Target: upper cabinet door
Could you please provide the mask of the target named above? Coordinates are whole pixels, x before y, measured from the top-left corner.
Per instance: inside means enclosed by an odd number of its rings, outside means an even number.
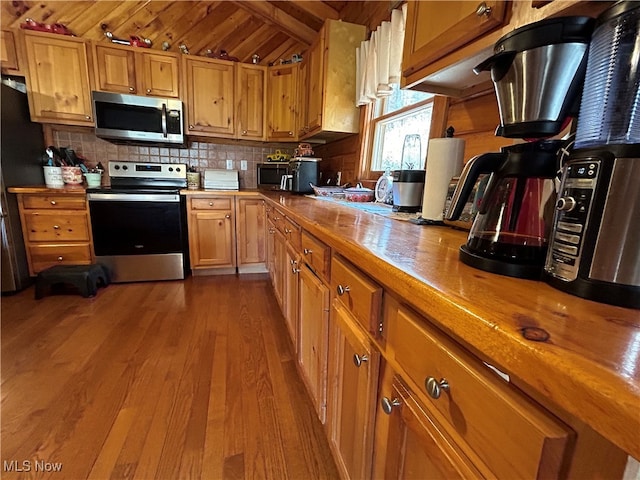
[[[3,73],[12,74],[16,75],[21,73],[21,65],[20,65],[16,39],[13,31],[4,31],[4,30],[0,32],[0,65]]]
[[[142,74],[137,76],[141,77],[141,84],[138,88],[141,95],[179,98],[179,57],[172,54],[162,53],[141,52]]]
[[[212,59],[185,58],[185,66],[188,134],[194,134],[229,137],[233,137],[235,133],[234,106],[234,63]]]
[[[486,1],[480,0],[476,2],[462,1],[448,1],[445,6],[441,1],[421,1],[408,2],[407,21],[402,64],[403,74],[407,76],[503,24],[505,20],[508,1]]]
[[[254,65],[237,63],[237,75],[236,98],[237,106],[236,111],[238,128],[236,133],[239,139],[265,140],[265,117],[266,113],[265,106],[266,84],[266,67]]]
[[[133,51],[105,45],[96,45],[95,49],[96,72],[97,88],[101,90],[129,94],[138,94],[136,86],[135,55]]]
[[[91,84],[89,73],[88,44],[84,41],[77,38],[59,35],[24,31],[25,45],[30,75],[27,75],[29,103],[32,120],[47,123],[58,123],[78,125],[92,125]]]
[[[268,69],[268,114],[269,118],[268,123],[268,140],[278,140],[293,141],[297,140],[296,129],[298,115],[297,104],[298,100],[297,89],[298,85],[299,63],[294,64],[282,65],[276,67],[272,67]]]

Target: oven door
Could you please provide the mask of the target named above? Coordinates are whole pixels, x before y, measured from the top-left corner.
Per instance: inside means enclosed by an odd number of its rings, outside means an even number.
[[[89,193],[88,197],[96,260],[108,267],[114,282],[153,280],[181,279],[185,276],[188,245],[186,233],[184,205],[179,194],[93,193]]]

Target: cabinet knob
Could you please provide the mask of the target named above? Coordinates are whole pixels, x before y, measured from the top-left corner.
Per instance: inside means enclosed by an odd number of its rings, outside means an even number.
[[[60,255],[57,259],[58,261],[62,261],[63,259],[62,255],[61,257]]]
[[[87,115],[85,117],[86,120],[91,120],[91,116]]]
[[[288,134],[289,136],[293,136],[293,132],[291,131],[289,131]]]
[[[247,135],[248,131],[247,133],[247,130],[243,130],[242,133],[242,135]]]
[[[271,228],[269,228],[269,234],[274,234],[275,232],[275,230]]]
[[[402,405],[401,404],[401,402],[396,398],[390,400],[388,397],[383,397],[381,400],[381,405],[384,412],[389,416],[392,412],[393,407]]]
[[[308,255],[313,253],[311,249],[307,249],[306,247],[303,251],[304,254],[307,255]]]
[[[56,230],[60,229],[60,226],[59,225],[55,225],[52,227]]]
[[[337,287],[337,292],[339,296],[343,296],[346,293],[350,291],[350,287],[348,286],[342,286],[340,283]]]
[[[189,125],[189,127],[188,127],[191,131],[192,129],[193,131],[194,127],[193,125]]]
[[[213,206],[213,202],[209,202],[208,204],[209,206]]]
[[[51,200],[50,203],[51,205],[55,205],[58,203],[54,200]]]
[[[231,217],[231,215],[230,214],[226,214],[225,217],[226,219],[230,219]]]
[[[300,271],[300,269],[299,269],[294,266],[293,268],[292,266],[292,273],[294,274],[298,274]]]
[[[284,231],[285,231],[286,234],[292,233],[292,230],[289,229],[285,227]]]
[[[135,92],[135,88],[133,87],[129,87],[129,91],[131,92]]]
[[[426,377],[425,386],[426,390],[430,397],[434,399],[438,399],[441,395],[442,391],[449,391],[450,387],[447,380],[443,378],[438,382],[434,377]]]
[[[152,90],[151,89],[147,89],[146,92],[147,94],[151,94]]]
[[[478,6],[476,10],[476,15],[479,17],[485,16],[488,17],[490,16],[492,12],[492,8],[488,6],[485,2],[481,2]]]
[[[354,354],[353,357],[353,361],[355,366],[359,368],[362,364],[363,363],[368,361],[369,360],[367,355],[366,354],[361,356],[357,354]]]

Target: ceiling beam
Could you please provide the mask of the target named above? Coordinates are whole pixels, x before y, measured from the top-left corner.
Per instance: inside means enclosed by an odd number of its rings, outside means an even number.
[[[323,22],[327,19],[339,20],[340,18],[339,12],[334,9],[329,5],[322,1],[318,0],[305,0],[301,1],[297,0],[284,0],[293,4],[298,8],[315,17]]]
[[[234,2],[240,7],[258,16],[267,23],[274,25],[290,36],[302,43],[308,46],[312,43],[316,36],[317,32],[305,24],[278,8],[264,0],[238,1]]]

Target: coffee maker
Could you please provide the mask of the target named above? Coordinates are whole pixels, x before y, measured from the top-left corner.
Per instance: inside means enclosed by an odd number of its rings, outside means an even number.
[[[636,2],[618,2],[598,17],[591,42],[583,92],[577,124],[574,149],[562,169],[562,177],[550,245],[545,265],[545,280],[554,287],[566,292],[592,300],[630,308],[640,308],[640,67],[637,56],[638,40],[640,33],[640,4]]]
[[[504,147],[500,153],[488,153],[474,157],[465,166],[446,215],[447,220],[458,220],[480,174],[490,174],[466,244],[460,248],[460,260],[469,265],[495,273],[522,278],[541,279],[551,228],[555,198],[555,180],[559,166],[559,156],[565,142],[556,140],[537,140]],[[577,112],[586,66],[587,52],[594,21],[588,17],[559,17],[545,20],[519,28],[501,38],[494,47],[494,55],[476,67],[475,72],[490,70],[497,97],[501,123],[495,134],[509,138],[542,139],[559,134]]]

